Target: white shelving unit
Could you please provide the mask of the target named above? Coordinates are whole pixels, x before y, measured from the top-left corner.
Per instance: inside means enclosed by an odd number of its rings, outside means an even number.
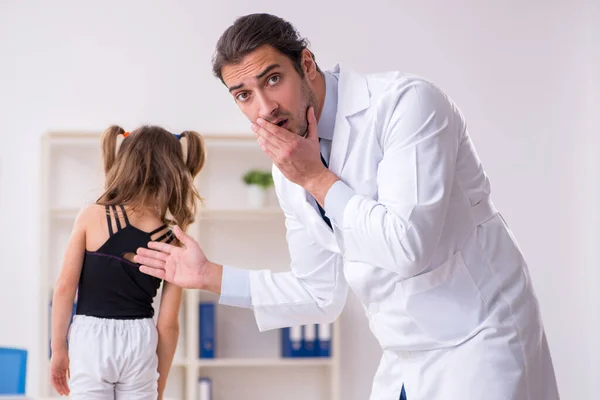
[[[339,400],[340,345],[339,323],[333,323],[331,357],[281,358],[280,330],[259,332],[251,310],[215,305],[215,359],[199,358],[199,305],[201,301],[218,302],[215,295],[197,290],[185,290],[181,313],[181,331],[178,348],[170,375],[166,395],[169,399],[198,400],[197,384],[199,377],[206,376],[212,379],[213,400],[230,399],[286,399]],[[289,270],[289,261],[283,216],[272,189],[264,208],[253,208],[248,205],[246,188],[240,178],[248,168],[271,169],[271,163],[256,143],[254,136],[204,135],[207,147],[207,162],[196,183],[205,203],[196,221],[188,231],[200,244],[209,258],[228,265],[254,269],[270,269],[276,272]],[[41,239],[42,243],[40,277],[42,331],[40,337],[43,352],[40,359],[41,383],[41,397],[58,397],[50,385],[48,376],[50,319],[49,308],[53,287],[61,267],[64,250],[75,217],[82,206],[92,203],[100,196],[103,182],[100,133],[51,133],[44,136],[42,148]]]

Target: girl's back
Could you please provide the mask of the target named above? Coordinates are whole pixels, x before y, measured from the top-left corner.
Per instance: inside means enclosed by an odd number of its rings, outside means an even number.
[[[64,257],[62,269],[53,293],[51,381],[58,393],[76,399],[153,399],[162,397],[179,336],[178,314],[180,309],[182,289],[166,282],[163,286],[157,320],[155,325],[153,301],[161,284],[160,280],[142,272],[133,260],[137,250],[154,240],[178,245],[170,227],[176,224],[184,231],[194,220],[197,200],[201,200],[194,186],[194,179],[203,167],[205,158],[203,138],[191,130],[176,136],[157,126],[144,126],[129,133],[114,125],[106,130],[102,139],[105,176],[105,191],[95,204],[84,207],[76,218]],[[70,326],[71,312],[76,293],[78,297],[75,315]],[[122,136],[123,140],[119,147],[117,140]]]
[[[77,314],[106,318],[123,319],[150,318],[154,317],[153,300],[162,281],[140,272],[137,265],[131,260],[139,247],[146,247],[149,241],[163,241],[169,243],[174,239],[173,233],[156,215],[148,211],[135,211],[124,205],[112,206],[93,205],[86,209],[86,249],[79,282]]]

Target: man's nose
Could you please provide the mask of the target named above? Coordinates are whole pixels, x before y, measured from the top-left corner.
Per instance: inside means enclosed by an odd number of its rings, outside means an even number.
[[[259,116],[264,119],[271,121],[277,114],[278,108],[278,104],[274,101],[270,99],[266,96],[259,96],[260,107],[259,112]]]

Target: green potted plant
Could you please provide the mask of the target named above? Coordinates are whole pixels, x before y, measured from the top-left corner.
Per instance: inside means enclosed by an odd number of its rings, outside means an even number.
[[[243,182],[248,186],[248,198],[251,208],[260,208],[264,206],[266,202],[266,195],[269,188],[273,186],[273,178],[270,170],[269,171],[258,169],[250,169],[242,176]]]

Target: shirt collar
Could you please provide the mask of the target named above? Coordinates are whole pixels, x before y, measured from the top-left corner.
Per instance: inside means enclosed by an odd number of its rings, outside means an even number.
[[[322,112],[318,124],[318,135],[320,139],[332,140],[333,136],[338,99],[338,80],[336,76],[329,71],[325,71],[324,75],[326,87],[325,98]]]

